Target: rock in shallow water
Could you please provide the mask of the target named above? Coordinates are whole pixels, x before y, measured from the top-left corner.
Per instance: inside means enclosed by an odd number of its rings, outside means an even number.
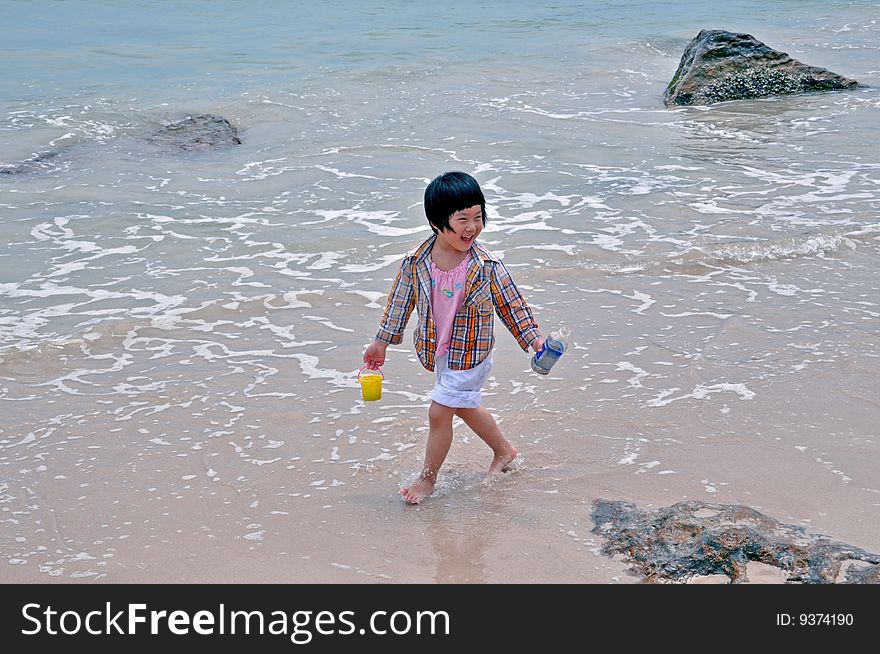
[[[172,150],[195,151],[236,145],[241,143],[236,129],[223,117],[210,114],[201,114],[188,117],[160,128],[149,139],[152,143]]]
[[[772,49],[749,34],[733,33],[722,30],[702,30],[686,47],[677,70],[664,95],[664,101],[667,106],[684,105],[705,105],[728,100],[761,98],[775,95],[849,89],[860,86],[858,82],[822,68],[806,65],[792,58],[788,54]]]
[[[845,583],[880,584],[880,556],[849,545],[829,540],[825,537],[807,534],[802,527],[781,523],[751,508],[740,505],[725,505],[693,501],[680,503],[653,511],[639,511],[633,503],[598,499],[593,504],[594,532],[605,537],[604,553],[610,556],[620,555],[646,583],[687,581],[693,577],[726,574],[734,584],[747,581],[747,563],[754,561],[773,566],[787,573],[788,582],[816,584]]]
[[[50,168],[53,160],[59,156],[60,152],[57,150],[36,153],[26,160],[11,164],[0,163],[0,175],[16,175],[30,173]]]
[[[196,152],[229,147],[241,144],[237,129],[225,118],[210,114],[201,114],[187,117],[152,131],[142,130],[131,135],[130,142],[134,144],[146,142],[161,152],[173,154]],[[73,159],[81,144],[73,145],[37,153],[26,159],[12,163],[0,162],[0,177],[48,172]],[[157,151],[151,150],[147,155],[155,155]]]

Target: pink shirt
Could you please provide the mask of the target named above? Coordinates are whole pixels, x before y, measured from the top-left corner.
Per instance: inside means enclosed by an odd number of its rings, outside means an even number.
[[[454,317],[464,302],[467,268],[472,255],[468,252],[464,259],[451,271],[444,271],[437,267],[431,259],[430,270],[432,281],[431,308],[436,330],[436,357],[448,352]]]

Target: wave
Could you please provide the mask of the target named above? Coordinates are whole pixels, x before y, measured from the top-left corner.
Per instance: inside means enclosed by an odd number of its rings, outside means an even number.
[[[861,242],[870,244],[880,240],[880,223],[853,230],[835,230],[760,241],[748,240],[729,242],[693,247],[683,252],[640,261],[636,259],[622,263],[617,262],[600,266],[604,271],[623,273],[657,270],[686,273],[707,268],[742,267],[771,261],[833,255],[843,249],[856,250]]]

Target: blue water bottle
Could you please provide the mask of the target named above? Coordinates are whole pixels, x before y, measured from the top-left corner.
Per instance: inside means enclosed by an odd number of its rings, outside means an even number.
[[[542,349],[534,354],[531,360],[531,368],[537,373],[543,375],[547,375],[553,366],[569,347],[569,341],[570,331],[567,327],[563,326],[559,330],[552,332],[545,341]]]

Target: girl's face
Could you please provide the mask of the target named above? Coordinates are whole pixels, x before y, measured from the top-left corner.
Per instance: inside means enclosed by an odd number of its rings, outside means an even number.
[[[467,251],[481,233],[483,226],[483,216],[480,204],[455,212],[449,219],[449,230],[438,231],[438,238],[444,245],[461,252]]]

